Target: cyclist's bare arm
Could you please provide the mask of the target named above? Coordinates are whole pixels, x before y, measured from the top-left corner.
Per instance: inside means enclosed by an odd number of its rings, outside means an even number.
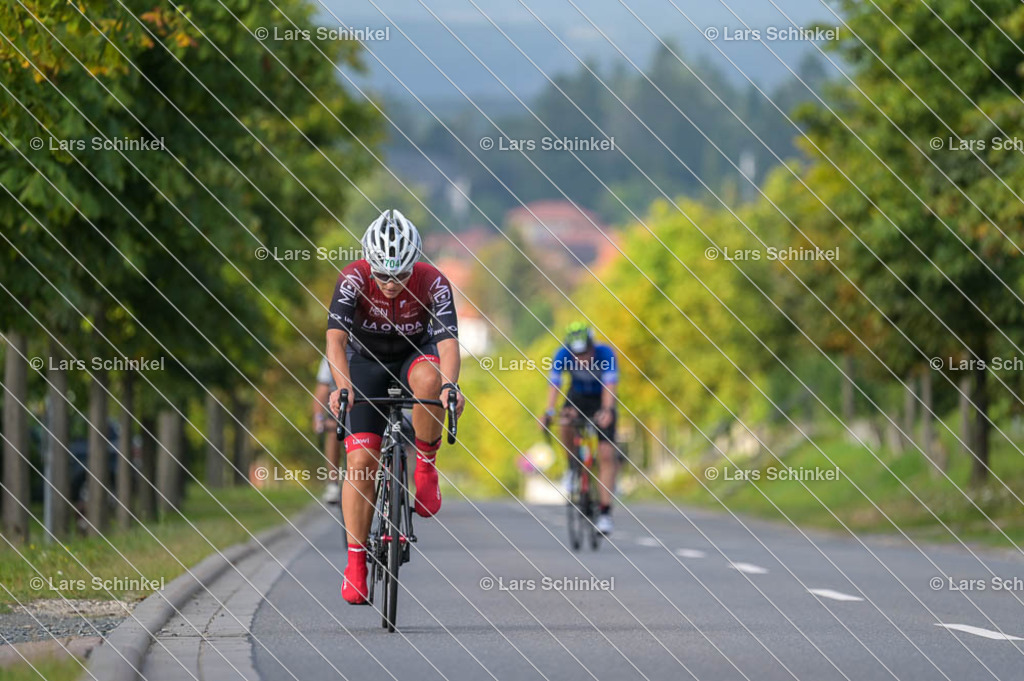
[[[617,383],[612,382],[610,383],[604,383],[601,398],[601,408],[607,410],[611,410],[615,407],[617,396]]]
[[[442,385],[449,383],[457,384],[461,368],[461,358],[459,344],[457,338],[444,338],[436,343],[439,359]],[[456,414],[461,415],[464,405],[464,398],[460,391],[457,396]],[[447,392],[445,389],[440,396],[442,403],[447,403]]]
[[[552,381],[550,383],[546,412],[547,413],[552,413],[555,409],[556,402],[560,393],[561,383],[561,375],[559,375],[558,382]]]
[[[330,408],[333,413],[337,413],[340,407],[339,394],[341,389],[348,389],[350,405],[353,398],[353,393],[349,376],[349,367],[346,355],[346,349],[349,337],[348,332],[340,329],[328,329],[326,335],[327,344],[326,353],[331,372],[338,390],[330,395]]]

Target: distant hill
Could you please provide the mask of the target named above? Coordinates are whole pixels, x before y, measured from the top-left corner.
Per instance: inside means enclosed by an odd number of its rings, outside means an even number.
[[[558,39],[581,58],[605,65],[620,62],[629,69],[619,50],[644,69],[658,41],[619,1],[575,2],[596,28],[566,0],[531,1],[528,6],[552,30],[557,39],[519,1],[507,0],[430,0],[424,3],[482,60],[482,66],[420,2],[386,3],[381,0],[319,0],[323,25],[380,28],[390,27],[388,40],[366,42],[368,75],[358,77],[358,82],[391,97],[418,97],[436,103],[467,96],[494,99],[512,98],[504,86],[488,72],[488,68],[521,98],[530,98],[547,82],[538,69],[550,76],[577,69],[578,61]],[[659,36],[682,46],[687,61],[703,58],[713,62],[735,83],[746,82],[736,67],[759,83],[771,88],[790,75],[786,67],[756,40],[726,40],[746,25],[765,36],[769,28],[792,27],[782,11],[798,26],[837,22],[822,0],[753,0],[697,3],[692,0],[629,0],[627,4]],[[770,41],[770,46],[792,70],[813,47],[806,41]],[[709,28],[720,30],[715,44],[737,65],[733,68],[701,32]],[[485,13],[536,63],[533,67],[481,13]]]

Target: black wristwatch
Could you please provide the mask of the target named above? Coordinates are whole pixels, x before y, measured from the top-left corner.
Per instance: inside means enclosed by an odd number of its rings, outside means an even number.
[[[453,389],[457,392],[460,392],[460,389],[457,383],[447,382],[449,383],[444,383],[441,387],[442,393],[446,389]]]

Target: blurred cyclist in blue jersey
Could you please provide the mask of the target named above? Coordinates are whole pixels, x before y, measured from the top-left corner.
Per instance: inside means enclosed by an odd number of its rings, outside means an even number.
[[[549,427],[556,413],[556,403],[560,393],[563,373],[569,373],[570,381],[560,420],[559,437],[568,457],[573,435],[572,420],[577,412],[593,422],[598,434],[599,489],[600,507],[596,527],[602,533],[610,535],[613,529],[611,514],[612,496],[619,464],[614,445],[616,415],[617,363],[614,351],[605,344],[595,344],[592,330],[584,322],[575,322],[569,325],[564,343],[554,357],[549,377],[551,385],[543,421],[545,428]]]

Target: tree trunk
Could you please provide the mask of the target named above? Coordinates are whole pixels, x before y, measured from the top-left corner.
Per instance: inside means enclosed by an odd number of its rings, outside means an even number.
[[[178,432],[179,452],[178,460],[179,464],[175,474],[175,499],[176,507],[180,509],[185,499],[186,482],[188,478],[186,472],[190,470],[192,462],[192,453],[189,441],[186,436],[186,425],[185,420],[179,412],[175,410],[175,416]],[[181,412],[187,413],[187,408],[182,404]]]
[[[972,451],[972,447],[973,441],[971,423],[971,415],[972,411],[971,400],[972,385],[971,374],[965,373],[958,382],[960,433],[961,446],[963,450],[969,457],[973,456]]]
[[[911,450],[915,447],[915,429],[917,405],[917,376],[909,376],[905,382],[905,388],[902,431],[904,442],[907,448]]]
[[[885,418],[884,423],[884,437],[886,448],[897,454],[902,453],[905,449],[905,440],[897,424],[891,418]]]
[[[985,483],[989,475],[989,437],[990,425],[988,421],[987,369],[981,369],[976,372],[975,388],[973,400],[976,408],[976,416],[973,431],[973,458],[971,480],[971,485],[979,485]]]
[[[841,411],[843,420],[846,425],[851,424],[856,417],[855,400],[854,367],[853,357],[848,352],[842,356],[842,369],[845,375],[841,380],[841,386],[842,404]]]
[[[224,450],[224,411],[215,395],[211,392],[207,394],[206,401],[207,440],[206,451],[206,480],[207,486],[214,489],[224,486],[224,473],[226,457]]]
[[[946,469],[947,461],[941,450],[937,445],[935,426],[933,389],[934,375],[932,371],[928,370],[923,373],[921,383],[922,402],[921,417],[922,448],[927,459],[931,465],[930,471],[933,477],[939,477]]]
[[[132,462],[133,386],[133,371],[127,370],[123,377],[122,403],[123,407],[120,422],[118,467],[117,472],[117,519],[118,527],[123,530],[130,529],[132,522],[132,493],[134,472]]]
[[[89,388],[88,472],[87,477],[88,500],[87,506],[88,534],[102,534],[107,520],[107,510],[110,476],[107,435],[107,413],[106,376],[102,371],[93,372]]]
[[[141,443],[140,447],[141,463],[136,487],[137,491],[137,500],[138,516],[141,521],[156,519],[157,509],[155,489],[156,479],[157,443],[155,435],[157,424],[154,418],[148,416],[141,419]]]
[[[70,468],[68,398],[68,378],[66,370],[62,368],[49,369],[49,418],[48,429],[50,433],[48,440],[49,464],[49,491],[51,495],[51,507],[50,531],[57,540],[67,538],[69,529],[69,522],[74,516],[70,498]],[[63,356],[58,345],[52,342],[49,356],[59,362]]]
[[[164,409],[158,414],[157,437],[158,441],[157,460],[157,488],[161,493],[158,497],[158,505],[162,515],[177,511],[180,507],[180,501],[178,479],[181,473],[181,431],[178,421],[178,414],[170,409]]]
[[[251,408],[241,397],[235,394],[232,399],[232,406],[234,414],[233,429],[234,433],[233,444],[233,460],[237,475],[236,479],[241,485],[249,484],[249,469],[251,461],[251,450],[249,433],[247,429],[250,421]]]
[[[29,501],[28,435],[27,412],[25,406],[27,398],[27,343],[24,334],[12,332],[7,335],[7,345],[5,362],[3,421],[3,488],[2,509],[4,534],[13,544],[24,543],[28,540],[29,526]]]

